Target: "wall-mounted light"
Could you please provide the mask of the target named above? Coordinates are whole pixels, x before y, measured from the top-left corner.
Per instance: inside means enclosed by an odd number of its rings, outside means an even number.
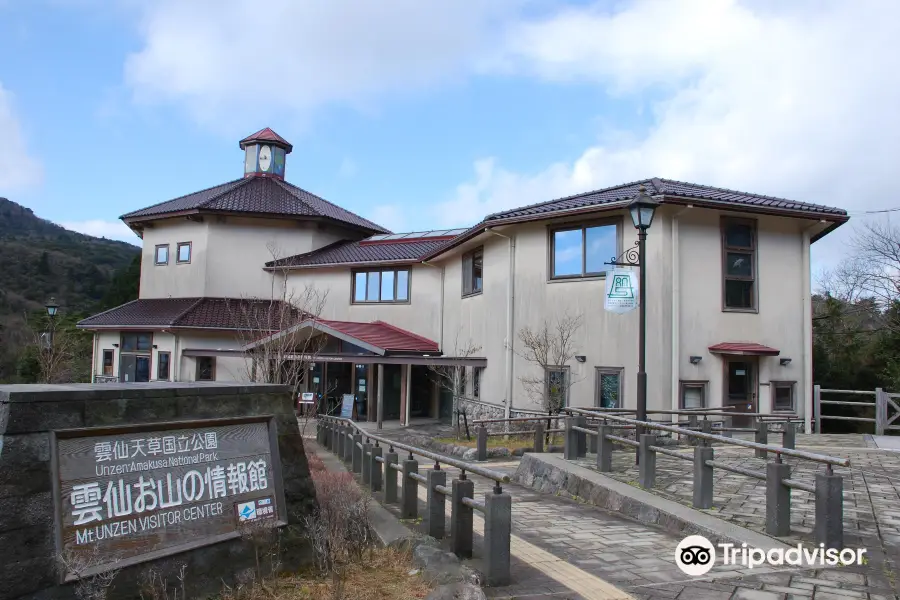
[[[792,359],[790,358],[781,358],[780,361],[779,360],[781,366],[786,366],[791,363]]]
[[[112,343],[113,347],[118,348],[119,346],[119,344],[118,343],[114,343],[113,345]]]
[[[154,349],[158,349],[158,345],[155,344],[151,347]]]
[[[703,357],[699,356],[691,356],[690,355],[689,360],[692,365],[696,365],[700,363]]]
[[[582,355],[576,355],[575,358],[577,362],[582,363],[586,362],[586,356]]]

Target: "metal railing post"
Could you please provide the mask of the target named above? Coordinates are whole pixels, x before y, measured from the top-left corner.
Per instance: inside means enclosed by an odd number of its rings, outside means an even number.
[[[704,445],[695,446],[694,455],[693,494],[693,507],[707,510],[713,506],[713,488],[714,476],[713,467],[707,464],[707,461],[714,460],[714,449],[710,446]]]
[[[587,434],[580,431],[576,431],[577,441],[578,441],[577,450],[577,457],[582,458],[586,456],[588,447],[587,440]],[[587,418],[583,415],[577,415],[575,424],[579,427],[585,428],[587,424]]]
[[[575,417],[565,417],[565,424],[564,457],[567,460],[575,460],[577,457],[577,450],[578,446],[577,433],[573,428],[576,422]]]
[[[597,438],[598,442],[597,455],[597,467],[600,472],[612,472],[613,442],[606,437],[612,433],[612,427],[602,422],[598,427],[598,434]]]
[[[545,428],[543,423],[536,423],[535,428],[533,450],[536,453],[544,453],[544,444]]]
[[[338,457],[343,457],[343,450],[345,438],[344,432],[345,428],[344,424],[340,423],[337,428],[336,441],[336,448],[335,452]]]
[[[650,447],[656,443],[656,435],[652,434],[641,434],[639,442],[639,482],[641,486],[646,489],[652,489],[655,483],[656,453]]]
[[[316,440],[319,445],[324,445],[324,421],[321,419],[317,419],[316,426],[316,430],[317,435]]]
[[[326,428],[324,440],[324,447],[329,450],[332,448],[332,434],[333,424],[329,420],[326,424]]]
[[[704,415],[703,419],[700,423],[700,430],[702,433],[711,434],[712,432],[712,422],[708,420],[706,415]]]
[[[352,444],[352,471],[357,474],[361,473],[363,469],[362,450],[359,446],[362,441],[362,435],[358,433],[353,435]]]
[[[385,456],[384,465],[384,502],[388,504],[397,503],[397,474],[396,470],[392,468],[392,464],[398,464],[398,455],[391,446]]]
[[[476,431],[477,441],[477,449],[476,460],[481,461],[487,461],[487,445],[488,439],[486,427],[482,423]]]
[[[689,415],[688,422],[688,428],[692,430],[696,430],[699,426],[699,419],[697,415],[691,414],[693,415]],[[695,445],[698,441],[692,437],[688,437],[688,445]]]
[[[723,428],[728,429],[733,428],[733,417],[730,415],[726,415],[723,419]],[[733,437],[733,432],[729,431],[722,432],[723,437],[729,438]]]
[[[440,465],[436,464],[434,469],[427,472],[427,487],[428,535],[439,540],[443,538],[445,534],[445,496],[434,488],[437,486],[446,486],[446,472],[440,469]]]
[[[371,483],[371,458],[370,456],[373,446],[370,439],[367,439],[367,442],[363,444],[362,453],[362,482],[367,485]]]
[[[473,546],[473,509],[463,504],[462,498],[474,498],[474,482],[470,480],[460,478],[452,481],[451,535],[453,551],[459,558],[471,558]],[[465,478],[465,473],[460,476]]]
[[[417,496],[418,482],[409,475],[413,473],[418,473],[418,462],[410,456],[408,459],[403,461],[402,468],[402,482],[401,517],[407,519],[415,519],[418,511],[418,498]]]
[[[784,480],[790,479],[790,466],[782,461],[780,455],[776,455],[776,459],[767,463],[766,468],[766,533],[775,536],[785,536],[790,534],[790,509],[791,489],[784,484]]]
[[[817,542],[824,544],[826,548],[843,549],[843,477],[833,474],[833,470],[829,464],[825,473],[817,473],[815,480],[815,534]]]
[[[345,433],[344,446],[344,451],[343,458],[345,462],[352,463],[353,453],[355,446],[354,433],[353,428],[348,426]]]
[[[763,419],[759,418],[757,420],[757,425],[755,435],[755,442],[761,444],[768,444],[768,424]],[[765,459],[767,458],[767,451],[763,449],[755,449],[755,457]]]
[[[485,573],[488,585],[493,586],[500,586],[507,585],[510,581],[511,529],[511,498],[509,494],[500,492],[498,484],[493,493],[486,493],[485,498],[484,555]]]
[[[372,492],[377,492],[382,490],[382,471],[381,464],[377,459],[381,457],[383,452],[383,448],[379,446],[377,440],[375,445],[371,450],[370,479]]]
[[[784,428],[782,436],[782,447],[790,449],[795,449],[796,443],[796,428],[794,423],[790,421],[786,421],[784,424]]]

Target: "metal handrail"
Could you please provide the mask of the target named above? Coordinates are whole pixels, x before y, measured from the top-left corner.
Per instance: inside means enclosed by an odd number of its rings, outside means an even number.
[[[685,411],[659,410],[646,410],[647,414],[681,415],[698,416],[704,416],[708,414],[711,416],[737,416],[746,417],[769,418],[784,420],[790,419],[797,420],[802,420],[801,416],[791,413],[775,414],[771,413],[749,412],[740,412],[728,411],[724,408],[710,408],[706,409],[694,409]],[[573,408],[567,407],[562,410],[569,412],[577,411],[581,414],[590,415],[601,415],[623,413],[635,414],[638,412],[633,409],[618,409],[597,407],[581,408]]]
[[[696,438],[749,448],[812,461],[825,464],[846,467],[850,466],[850,460],[798,450],[786,448],[742,440],[738,438],[730,438],[652,422],[639,421],[618,416],[606,415],[607,419],[613,420],[648,429],[654,429]],[[591,414],[581,409],[570,408],[566,410],[579,414]]]
[[[514,417],[507,419],[502,418],[492,419],[485,419],[473,420],[472,423],[476,425],[487,423],[516,422],[543,421],[564,418],[562,415],[545,415],[547,416],[535,417]]]
[[[501,483],[507,483],[511,480],[508,475],[467,462],[442,455],[423,449],[394,441],[380,436],[373,435],[360,427],[350,419],[323,415],[319,418],[344,423],[350,426],[365,437],[396,448],[460,469]]]

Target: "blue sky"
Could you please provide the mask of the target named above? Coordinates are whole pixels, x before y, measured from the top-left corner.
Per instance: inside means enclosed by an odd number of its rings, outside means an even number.
[[[898,72],[900,60],[890,49],[900,31],[900,4],[889,0],[834,1],[640,0],[629,1],[473,0],[469,2],[272,0],[265,4],[243,0],[0,0],[0,194],[27,206],[41,216],[85,232],[139,242],[116,218],[122,213],[241,176],[240,138],[268,125],[295,145],[286,165],[290,181],[397,231],[466,226],[494,211],[651,176],[662,176],[848,208],[860,223],[873,217],[863,211],[900,206],[891,194],[900,142],[900,83],[884,74]],[[852,227],[815,248],[817,265],[835,264]]]

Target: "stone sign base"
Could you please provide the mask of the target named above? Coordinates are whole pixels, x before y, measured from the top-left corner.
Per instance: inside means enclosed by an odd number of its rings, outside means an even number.
[[[256,572],[258,554],[268,552],[275,537],[282,566],[294,570],[308,562],[310,555],[299,529],[300,520],[312,511],[316,500],[289,389],[285,386],[189,382],[185,383],[33,385],[0,385],[0,600],[75,598],[74,582],[66,582],[61,558],[72,560],[69,552],[61,550],[60,512],[72,511],[74,500],[61,494],[55,445],[58,437],[68,435],[65,430],[83,430],[78,434],[107,435],[129,427],[136,430],[170,429],[183,422],[218,423],[231,419],[265,421],[272,435],[272,465],[267,465],[278,484],[271,491],[278,507],[279,535],[259,535],[246,526],[206,544],[200,531],[191,550],[165,551],[125,562],[110,586],[108,598],[152,597],[147,588],[150,578],[159,586],[166,580],[170,594],[186,592],[188,598],[206,598],[220,593],[224,586],[250,580]],[[109,460],[87,448],[84,464],[94,470],[96,461]],[[200,474],[191,481],[190,495],[200,494]],[[110,557],[102,556],[96,562],[105,563]],[[82,521],[92,516],[81,511]],[[190,508],[194,514],[201,515],[201,509]],[[98,444],[97,453],[106,452]],[[127,529],[119,525],[120,535]]]

